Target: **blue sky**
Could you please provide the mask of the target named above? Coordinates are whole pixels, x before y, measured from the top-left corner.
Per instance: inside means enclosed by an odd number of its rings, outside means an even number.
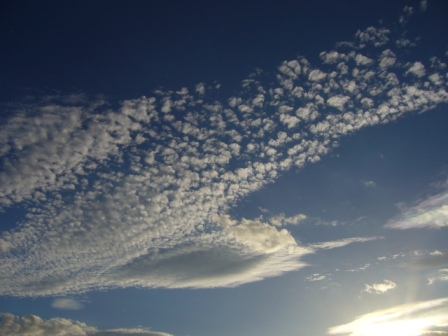
[[[448,195],[447,116],[447,3],[436,1],[306,1],[302,2],[170,1],[20,2],[3,3],[0,24],[3,43],[1,54],[0,177],[0,333],[6,335],[141,335],[153,336],[298,335],[448,335],[447,258]]]

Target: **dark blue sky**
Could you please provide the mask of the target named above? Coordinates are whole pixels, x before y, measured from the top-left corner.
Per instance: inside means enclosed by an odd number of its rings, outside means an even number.
[[[314,62],[321,51],[333,48],[336,41],[344,40],[362,27],[375,25],[381,17],[386,23],[395,18],[405,3],[404,1],[345,1],[283,1],[277,2],[243,1],[133,1],[132,5],[124,6],[122,1],[86,1],[66,2],[44,1],[3,2],[0,26],[1,49],[1,101],[7,101],[31,93],[35,90],[59,90],[65,92],[85,92],[89,94],[103,94],[115,101],[148,94],[159,87],[173,90],[194,83],[219,81],[230,93],[238,87],[239,82],[257,67],[269,72],[283,60],[305,55]],[[428,10],[433,20],[423,23],[428,31],[439,31],[448,29],[443,14],[447,7],[445,1],[434,1]]]

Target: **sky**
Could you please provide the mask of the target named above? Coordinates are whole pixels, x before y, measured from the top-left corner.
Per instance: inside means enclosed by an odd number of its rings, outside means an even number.
[[[448,335],[448,131],[448,2],[440,0],[406,1],[399,0],[285,1],[94,1],[3,1],[0,10],[0,206],[0,335],[224,336],[279,335],[423,336]]]

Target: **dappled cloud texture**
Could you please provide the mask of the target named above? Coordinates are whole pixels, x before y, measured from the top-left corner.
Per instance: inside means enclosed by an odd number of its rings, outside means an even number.
[[[79,95],[45,97],[32,103],[17,104],[0,128],[0,205],[6,212],[16,205],[26,206],[27,211],[18,228],[2,232],[0,240],[0,294],[21,296],[62,295],[95,289],[136,286],[143,287],[199,288],[237,285],[299,269],[305,265],[299,257],[314,251],[313,247],[304,246],[281,226],[298,222],[300,218],[287,222],[278,215],[272,223],[255,220],[230,218],[229,211],[238,201],[277,179],[282,172],[318,161],[338,144],[339,138],[369,126],[389,123],[409,113],[427,111],[448,100],[446,66],[444,59],[435,57],[428,60],[401,61],[401,56],[411,57],[389,29],[371,27],[356,33],[353,41],[339,43],[337,49],[320,53],[322,62],[317,67],[302,57],[282,62],[274,74],[255,73],[243,80],[240,93],[222,99],[217,85],[199,84],[195,87],[153,92],[152,96],[126,100],[113,110],[102,100]],[[370,239],[357,238],[315,248],[329,248]]]

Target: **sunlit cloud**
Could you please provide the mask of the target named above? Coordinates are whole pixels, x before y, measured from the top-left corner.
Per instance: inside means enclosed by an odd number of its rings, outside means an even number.
[[[428,228],[442,228],[448,226],[448,193],[444,192],[433,196],[423,201],[412,207],[405,209],[399,217],[388,222],[385,227],[392,229],[405,229]]]
[[[149,96],[124,100],[118,108],[107,109],[105,99],[74,95],[44,97],[25,104],[17,104],[0,126],[0,210],[7,211],[15,206],[23,207],[26,213],[20,226],[2,233],[0,239],[0,294],[17,296],[66,295],[97,289],[136,287],[196,288],[231,287],[301,269],[307,264],[301,260],[304,255],[351,244],[373,241],[380,237],[357,237],[305,245],[282,226],[300,224],[307,216],[274,216],[265,221],[231,217],[229,213],[235,204],[277,179],[284,172],[318,162],[338,145],[341,138],[367,127],[389,123],[411,113],[428,111],[448,101],[446,67],[433,66],[407,55],[405,61],[399,58],[406,43],[400,43],[400,52],[394,49],[402,36],[384,27],[370,27],[357,31],[352,41],[339,43],[336,49],[320,53],[321,64],[312,64],[304,57],[283,61],[272,74],[257,71],[242,81],[242,86],[233,96],[218,100],[220,85],[203,83],[174,90],[158,90]],[[392,228],[428,226],[446,226],[447,212],[446,195],[425,201],[400,220],[387,224]],[[408,9],[403,14],[404,21],[413,13]],[[444,64],[440,59],[432,58],[431,63]],[[71,305],[67,302],[58,302],[59,307]]]
[[[372,241],[380,239],[382,239],[382,237],[353,237],[351,238],[347,238],[339,240],[324,242],[314,243],[309,246],[310,247],[316,250],[320,250],[331,249],[345,246],[354,243],[360,243]]]
[[[417,336],[440,332],[445,333],[445,329],[448,325],[448,298],[443,298],[434,300],[409,303],[384,310],[380,310],[360,316],[350,323],[333,327],[328,330],[328,334],[346,334],[352,336]]]
[[[377,283],[369,285],[370,284],[366,284],[364,290],[362,291],[368,293],[373,294],[383,294],[395,288],[396,288],[396,284],[392,281],[388,280],[384,280],[384,282],[382,283]]]
[[[305,278],[306,280],[312,282],[317,281],[321,281],[327,279],[328,279],[328,275],[324,275],[317,273],[313,274],[312,275]]]
[[[156,332],[140,328],[132,329],[122,329],[100,330],[94,327],[88,325],[82,322],[61,318],[54,318],[46,320],[35,315],[17,316],[7,313],[0,313],[0,334],[3,336],[36,336],[40,335],[51,336],[133,336],[172,336],[171,334],[160,332]]]

